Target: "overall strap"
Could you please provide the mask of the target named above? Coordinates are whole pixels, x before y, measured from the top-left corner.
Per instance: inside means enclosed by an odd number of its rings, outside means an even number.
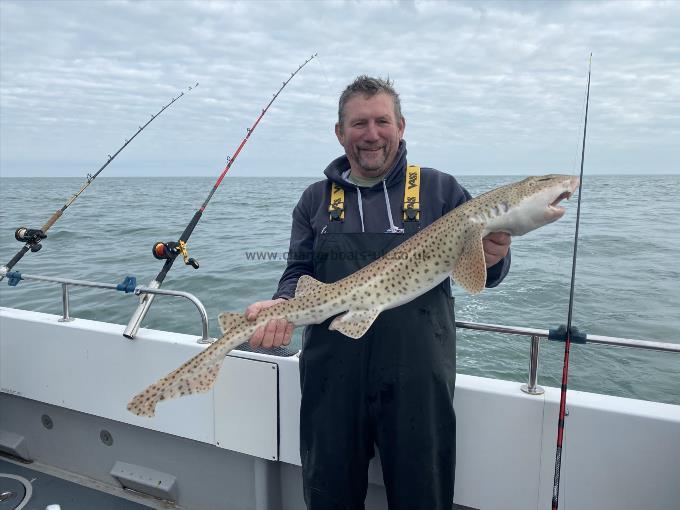
[[[407,234],[413,234],[419,230],[420,222],[420,166],[416,165],[408,165],[406,172],[406,176],[404,189],[403,212],[404,232]]]
[[[403,212],[403,222],[418,222],[420,219],[420,166],[416,165],[408,165],[406,172],[406,178],[404,191]]]
[[[331,194],[330,203],[328,209],[331,222],[336,221],[344,222],[345,214],[345,201],[344,188],[333,182],[331,184]]]
[[[420,166],[416,165],[407,165],[406,174],[403,204],[402,210],[405,229],[409,224],[409,230],[417,230],[419,225],[420,217]],[[331,222],[343,222],[345,218],[345,195],[343,187],[334,182],[331,182],[331,193],[329,207],[328,205],[329,218]]]

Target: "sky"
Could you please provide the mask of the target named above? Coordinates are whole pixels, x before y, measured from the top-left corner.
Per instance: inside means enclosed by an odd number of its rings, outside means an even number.
[[[267,102],[294,70],[314,53],[319,55],[294,77],[264,117],[230,171],[232,176],[321,176],[326,164],[343,153],[334,133],[339,93],[359,74],[391,78],[401,97],[410,162],[458,175],[576,173],[579,165],[589,54],[593,54],[585,171],[592,174],[680,174],[680,1],[543,2],[345,1],[31,1],[0,0],[0,176],[83,176],[94,172],[153,114],[182,91],[186,94],[145,129],[101,175],[113,176],[217,176]]]

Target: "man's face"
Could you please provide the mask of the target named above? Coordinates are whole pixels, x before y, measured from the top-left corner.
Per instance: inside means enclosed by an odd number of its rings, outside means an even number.
[[[342,126],[338,122],[335,127],[336,136],[343,147],[350,162],[352,171],[360,177],[366,178],[379,177],[389,171],[395,160],[399,144],[405,130],[405,122],[403,118],[398,121],[395,116],[394,101],[390,95],[383,93],[379,93],[369,98],[362,95],[353,96],[345,105]]]

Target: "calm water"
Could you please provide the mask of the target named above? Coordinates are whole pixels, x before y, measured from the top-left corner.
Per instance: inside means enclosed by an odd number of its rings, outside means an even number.
[[[573,323],[587,333],[680,343],[680,176],[624,177],[586,177],[584,192]],[[154,241],[175,241],[212,186],[214,178],[119,178],[100,176],[53,227],[41,253],[29,253],[16,267],[26,273],[117,283],[127,275],[135,275],[140,283],[147,284],[163,265],[150,254]],[[315,179],[303,178],[228,178],[212,200],[190,242],[190,254],[202,263],[198,271],[177,262],[163,287],[195,293],[205,305],[211,318],[211,335],[217,335],[216,314],[226,310],[243,310],[250,302],[271,297],[286,262],[248,260],[246,251],[285,252],[288,242],[291,211],[304,188]],[[570,201],[565,219],[513,241],[513,266],[503,285],[474,297],[456,290],[456,319],[546,329],[566,322],[576,200]],[[680,404],[680,355],[590,345],[573,347],[570,368],[570,388],[596,392]],[[21,179],[0,178],[0,246],[4,264],[21,246],[12,235],[18,226],[40,227],[82,184],[82,178]],[[458,372],[525,382],[529,343],[522,337],[460,331],[458,346]],[[73,289],[71,296],[72,316],[126,324],[137,303],[132,295],[91,289]],[[0,305],[57,314],[61,312],[60,286],[25,282],[13,289],[0,283]],[[200,327],[194,307],[183,299],[159,297],[143,325],[153,328],[199,335]],[[559,386],[563,345],[542,343],[539,384]],[[517,178],[463,176],[459,179],[474,195]]]

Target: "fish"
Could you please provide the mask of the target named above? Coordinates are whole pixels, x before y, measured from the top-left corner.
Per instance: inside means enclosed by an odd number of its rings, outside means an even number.
[[[557,220],[565,214],[565,208],[559,205],[562,200],[569,199],[578,187],[579,178],[567,175],[552,174],[543,176],[535,176],[491,190],[460,205],[381,257],[354,273],[334,283],[324,283],[304,274],[298,281],[294,297],[261,311],[254,320],[247,320],[243,313],[223,313],[217,318],[223,335],[201,352],[137,395],[129,402],[127,409],[138,416],[153,417],[157,403],[168,399],[209,391],[217,378],[222,361],[229,352],[249,339],[256,330],[272,319],[285,319],[297,326],[318,324],[335,315],[328,328],[354,339],[360,339],[382,311],[402,305],[425,293],[450,277],[468,292],[475,294],[484,290],[487,275],[482,240],[490,232],[505,232],[513,236],[520,236]]]

